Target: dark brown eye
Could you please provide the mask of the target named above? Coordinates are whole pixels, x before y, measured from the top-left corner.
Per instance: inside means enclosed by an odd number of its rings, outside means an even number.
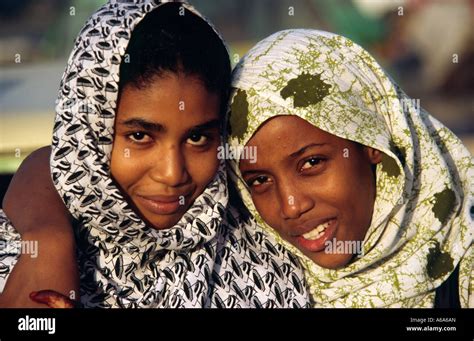
[[[198,133],[192,133],[188,138],[187,140],[189,144],[196,146],[200,146],[205,145],[208,141],[208,137],[202,134]]]
[[[249,181],[248,185],[251,186],[259,186],[263,184],[268,181],[268,177],[266,176],[259,176]]]
[[[304,163],[301,169],[302,170],[304,170],[309,169],[318,165],[322,163],[323,159],[318,157],[312,157],[308,159],[307,159]]]
[[[134,138],[132,139],[139,141],[144,139],[146,134],[145,134],[141,132],[137,132],[130,135]]]
[[[135,132],[128,135],[127,136],[132,142],[137,143],[141,143],[141,144],[149,142],[151,138],[147,133],[143,132]]]

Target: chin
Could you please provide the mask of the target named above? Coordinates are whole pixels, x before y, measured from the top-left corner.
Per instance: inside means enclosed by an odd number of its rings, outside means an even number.
[[[162,220],[158,221],[149,221],[148,223],[150,226],[151,227],[158,230],[162,230],[171,228],[177,224],[179,220],[179,218],[178,218],[170,221],[169,220],[163,221]]]
[[[352,254],[346,255],[348,254],[325,254],[321,253],[319,254],[315,254],[309,255],[309,258],[316,264],[321,267],[334,270],[342,268],[349,264],[353,256]]]
[[[180,212],[175,214],[166,216],[158,216],[160,217],[154,216],[142,216],[142,219],[146,222],[147,226],[151,227],[158,230],[162,230],[171,228],[177,224],[183,215],[183,214],[184,213]]]
[[[186,212],[189,206],[183,206],[178,210],[172,213],[168,214],[158,214],[154,212],[150,212],[150,211],[143,207],[143,208],[137,205],[137,211],[141,213],[139,214],[144,222],[150,227],[158,230],[162,230],[171,228],[175,226],[180,220]]]

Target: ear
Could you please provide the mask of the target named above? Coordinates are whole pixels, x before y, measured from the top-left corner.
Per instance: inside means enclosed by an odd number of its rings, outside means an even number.
[[[382,160],[383,153],[380,151],[376,149],[369,147],[365,147],[365,151],[368,158],[372,165],[373,164],[377,164],[381,162]]]

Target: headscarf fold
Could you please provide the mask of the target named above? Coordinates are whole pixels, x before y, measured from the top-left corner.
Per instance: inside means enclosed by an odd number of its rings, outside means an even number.
[[[120,65],[133,30],[143,17],[163,4],[150,0],[116,1],[109,2],[93,14],[78,36],[61,82],[54,127],[51,158],[51,172],[54,184],[69,211],[77,221],[76,229],[81,286],[81,301],[87,307],[306,307],[308,300],[302,268],[297,259],[229,201],[225,165],[223,159],[214,178],[174,227],[162,230],[150,229],[131,208],[109,174],[118,91]],[[18,237],[3,214],[0,235],[3,239]],[[4,266],[3,283],[14,263],[0,259]],[[201,17],[190,5],[181,4],[194,15]]]
[[[454,134],[419,106],[419,101],[409,98],[383,70],[370,54],[347,38],[322,31],[298,29],[278,32],[265,39],[252,48],[236,67],[233,76],[233,92],[230,121],[231,132],[230,144],[236,148],[245,145],[264,122],[279,115],[296,115],[330,134],[383,151],[383,161],[376,166],[376,195],[372,220],[363,242],[363,256],[337,271],[318,266],[282,238],[263,221],[253,205],[249,191],[242,179],[236,161],[232,165],[237,183],[244,201],[258,221],[274,234],[281,244],[299,256],[303,263],[315,307],[433,307],[435,291],[459,265],[459,280],[460,300],[463,307],[474,307],[473,249],[474,179],[473,159],[468,151]]]

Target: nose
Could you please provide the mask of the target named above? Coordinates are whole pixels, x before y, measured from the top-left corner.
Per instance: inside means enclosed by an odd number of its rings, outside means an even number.
[[[303,189],[298,188],[295,183],[287,179],[283,180],[285,181],[279,183],[277,187],[278,192],[279,196],[280,208],[280,217],[284,219],[297,219],[306,212],[313,208],[314,203],[310,196],[306,195]]]
[[[166,185],[170,187],[177,187],[187,182],[189,177],[184,156],[179,147],[173,144],[168,146],[163,146],[158,153],[156,158],[152,161],[154,164],[150,171],[150,177],[155,181]]]

